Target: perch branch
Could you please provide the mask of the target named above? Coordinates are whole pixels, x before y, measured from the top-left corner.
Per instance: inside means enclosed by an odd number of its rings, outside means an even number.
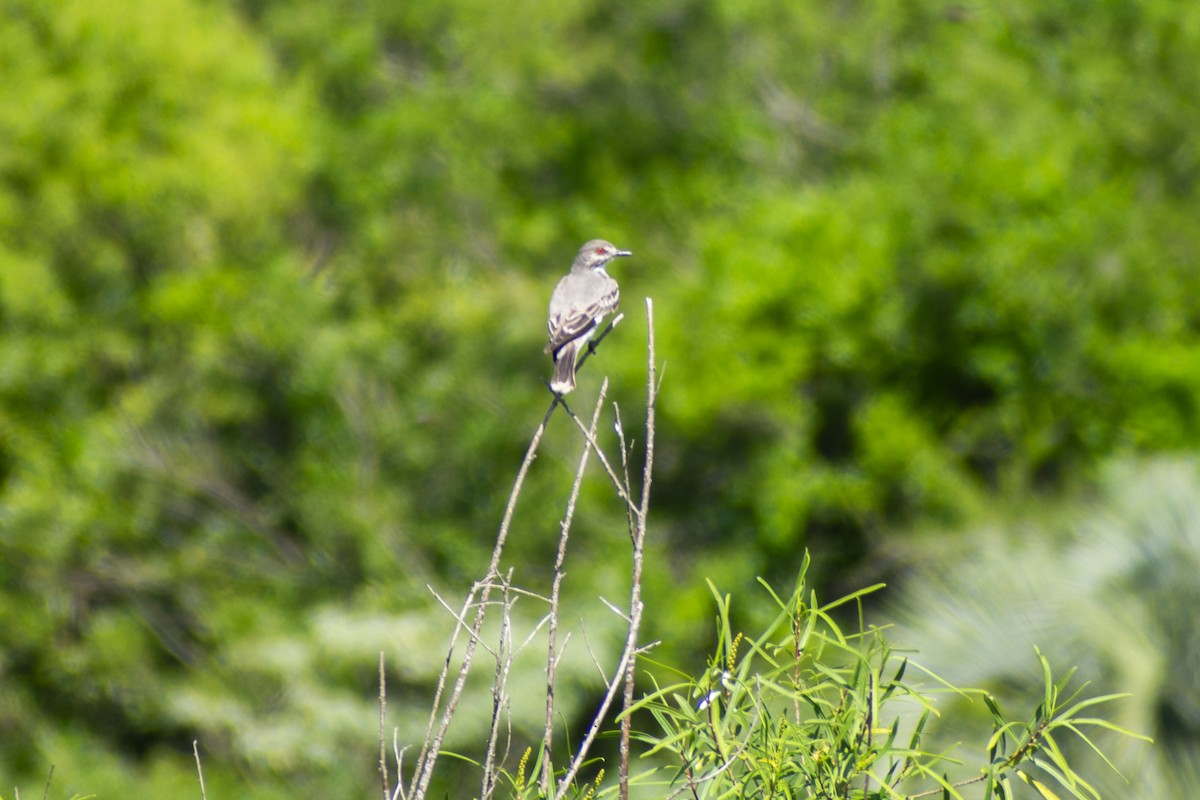
[[[561,585],[564,575],[563,568],[571,526],[591,446],[585,443],[580,457],[579,464],[560,529],[560,534],[550,598],[548,637],[546,707],[543,741],[543,768],[540,776],[543,796],[550,796],[552,781],[552,753],[556,674],[558,661],[557,644],[558,617]],[[605,379],[602,383],[594,410],[590,428],[591,439],[594,439],[609,382]]]

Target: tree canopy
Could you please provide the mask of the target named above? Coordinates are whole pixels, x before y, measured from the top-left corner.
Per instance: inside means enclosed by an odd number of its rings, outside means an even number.
[[[644,383],[642,296],[654,297],[663,374],[649,630],[680,654],[701,651],[711,608],[704,577],[730,587],[794,573],[809,546],[816,579],[831,583],[888,561],[888,536],[922,524],[963,525],[985,508],[1085,481],[1112,455],[1188,450],[1200,445],[1200,141],[1200,6],[1167,2],[974,5],[925,0],[886,4],[673,0],[652,4],[341,0],[4,0],[0,40],[0,774],[36,786],[51,759],[81,792],[162,797],[191,781],[190,742],[200,730],[228,771],[212,775],[214,796],[284,796],[285,788],[371,786],[371,697],[375,654],[396,646],[411,660],[393,667],[417,708],[438,660],[444,619],[425,587],[460,589],[486,560],[505,494],[546,396],[545,301],[581,241],[600,235],[635,253],[613,269],[630,312],[580,378],[583,397],[607,375],[620,408],[637,409]],[[542,582],[578,437],[565,423],[553,428],[525,492],[510,560]],[[589,575],[570,602],[584,604],[623,580],[623,512],[600,487],[585,488],[577,540]]]

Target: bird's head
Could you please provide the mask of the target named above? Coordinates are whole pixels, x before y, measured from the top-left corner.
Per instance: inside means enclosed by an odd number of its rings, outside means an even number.
[[[575,260],[575,264],[594,269],[599,269],[616,257],[631,256],[631,251],[619,249],[608,241],[597,239],[588,242],[582,246]]]

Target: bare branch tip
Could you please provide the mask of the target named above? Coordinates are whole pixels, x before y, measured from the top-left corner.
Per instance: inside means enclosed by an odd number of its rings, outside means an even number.
[[[201,792],[202,800],[206,800],[206,791],[200,754],[198,748],[198,740],[193,740],[193,749],[197,767],[198,777]],[[49,778],[47,784],[47,790],[49,787]],[[53,766],[51,769],[51,776],[53,773]]]

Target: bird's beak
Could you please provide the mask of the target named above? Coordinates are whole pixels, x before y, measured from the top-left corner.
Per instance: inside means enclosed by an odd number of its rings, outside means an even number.
[[[614,252],[614,257],[631,256],[633,255],[632,251],[626,250],[618,250]]]

